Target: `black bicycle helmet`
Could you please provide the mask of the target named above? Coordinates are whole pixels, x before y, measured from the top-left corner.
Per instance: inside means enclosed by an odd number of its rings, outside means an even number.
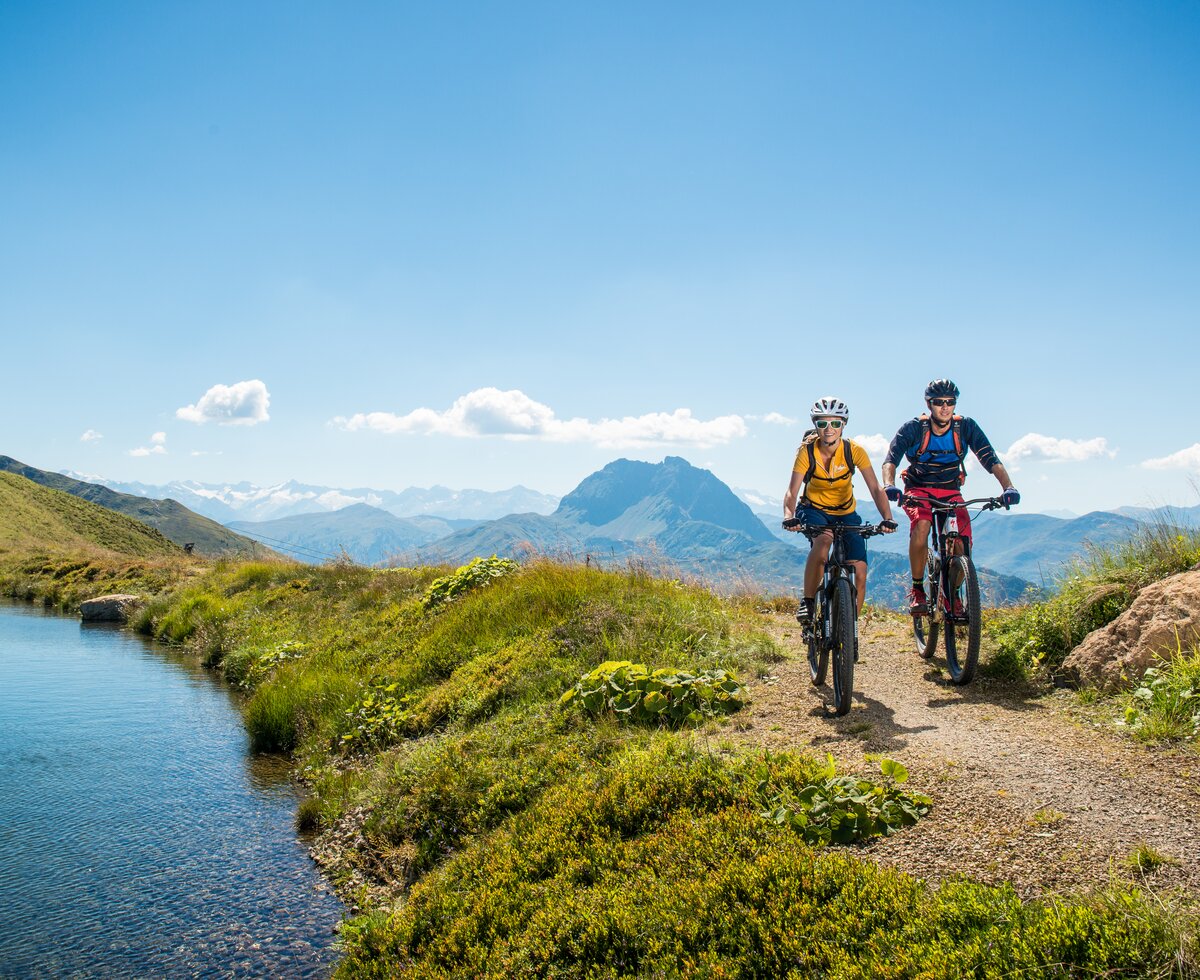
[[[943,378],[931,381],[925,388],[925,399],[928,400],[935,397],[952,397],[957,399],[960,394],[959,389],[955,383],[948,379]]]

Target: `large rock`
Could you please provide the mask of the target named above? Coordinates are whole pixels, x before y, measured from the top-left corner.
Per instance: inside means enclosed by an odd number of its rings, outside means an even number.
[[[1093,631],[1072,651],[1063,664],[1064,673],[1081,683],[1111,690],[1128,686],[1159,658],[1169,659],[1180,649],[1187,650],[1200,639],[1200,570],[1189,570],[1146,587],[1138,595],[1129,609],[1108,625]]]
[[[126,594],[113,594],[86,600],[80,606],[83,622],[126,622],[131,611],[141,602],[137,596]]]

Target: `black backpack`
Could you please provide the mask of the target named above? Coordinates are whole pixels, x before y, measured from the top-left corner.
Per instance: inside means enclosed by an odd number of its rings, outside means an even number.
[[[802,444],[807,450],[808,466],[803,481],[804,487],[814,478],[816,463],[814,444],[817,430],[811,428],[803,435]],[[845,474],[834,478],[824,477],[815,477],[825,483],[832,484],[852,479],[855,469],[850,442],[843,438],[842,443],[842,448],[847,470]]]

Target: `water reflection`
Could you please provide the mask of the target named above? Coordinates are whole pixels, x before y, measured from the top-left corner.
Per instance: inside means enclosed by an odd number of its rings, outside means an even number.
[[[311,977],[327,975],[334,959],[332,928],[342,912],[294,836],[293,819],[296,801],[284,760],[249,757],[234,693],[193,659],[109,626],[81,624],[31,606],[0,603],[0,901],[7,922],[0,934],[0,977],[185,977],[198,976]]]

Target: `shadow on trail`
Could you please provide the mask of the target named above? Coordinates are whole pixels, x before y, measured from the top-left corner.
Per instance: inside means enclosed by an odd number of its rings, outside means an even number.
[[[829,724],[829,732],[813,736],[810,743],[815,746],[837,743],[861,745],[864,750],[884,752],[903,750],[909,746],[909,737],[937,729],[936,725],[904,726],[895,721],[895,710],[885,703],[855,692],[855,706],[847,716],[837,717],[825,706],[817,705],[808,713],[810,717],[821,718]]]
[[[923,674],[923,682],[930,685],[934,693],[925,704],[932,709],[969,705],[989,706],[1017,712],[1045,710],[1040,700],[1041,693],[1026,683],[997,680],[978,676],[971,683],[961,686],[953,684],[942,670],[935,663]]]

